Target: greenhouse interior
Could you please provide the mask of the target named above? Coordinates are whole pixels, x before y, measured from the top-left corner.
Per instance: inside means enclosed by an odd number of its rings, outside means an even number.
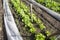
[[[60,40],[60,0],[0,0],[0,40]]]

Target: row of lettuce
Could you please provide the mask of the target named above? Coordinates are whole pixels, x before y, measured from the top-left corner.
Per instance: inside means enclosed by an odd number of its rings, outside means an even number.
[[[50,9],[59,13],[60,13],[60,4],[59,3],[54,1],[55,0],[37,0],[35,1],[41,4]]]
[[[22,22],[24,23],[26,28],[28,28],[28,32],[33,33],[31,34],[35,34],[35,38],[33,39],[38,40],[45,40],[46,36],[41,33],[36,33],[36,28],[34,27],[33,22],[39,25],[38,27],[40,28],[40,30],[46,29],[45,28],[45,27],[42,22],[34,13],[30,14],[29,9],[24,3],[19,0],[11,0],[11,5],[12,3],[14,10],[15,8],[17,15],[18,13],[18,17],[19,15],[21,19],[22,17]],[[49,35],[51,33],[48,31],[46,31],[46,35]],[[55,38],[51,39],[51,40],[55,40],[53,39]],[[31,19],[32,19],[32,20],[31,21]]]
[[[60,3],[60,0],[53,0],[55,1]]]

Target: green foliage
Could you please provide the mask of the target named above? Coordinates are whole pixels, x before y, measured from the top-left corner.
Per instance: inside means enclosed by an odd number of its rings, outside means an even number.
[[[33,19],[38,24],[41,30],[43,30],[45,27],[44,25],[42,25],[43,24],[39,18],[36,17],[36,15],[34,13],[30,14],[29,9],[22,1],[20,6],[24,10],[25,14],[29,15],[32,18],[31,22],[33,22]],[[40,25],[42,25],[41,27]],[[42,23],[42,24],[41,24]]]
[[[39,33],[36,35],[35,34],[36,40],[45,40],[45,36],[43,34]]]
[[[60,4],[52,0],[36,0],[36,1],[50,9],[59,13],[60,13]]]
[[[29,30],[31,33],[35,33],[36,31],[37,30],[33,27],[32,26],[30,30]]]
[[[40,29],[43,30],[45,27],[40,19],[39,18],[38,19],[36,15],[32,13],[32,17],[29,12],[29,8],[25,5],[23,4],[25,3],[21,3],[21,6],[19,0],[11,0],[11,2],[15,9],[18,15],[21,16],[22,20],[23,23],[24,21],[25,27],[30,28],[28,31],[32,33],[35,33],[37,34],[35,36],[36,40],[45,40],[45,36],[43,34],[39,33],[37,33],[35,28],[34,27],[34,26],[31,22],[30,16],[37,24],[39,24]],[[48,33],[48,32],[47,31],[47,33]]]
[[[45,27],[43,24],[40,24],[40,28],[42,31]]]
[[[43,4],[44,2],[44,0],[35,0],[38,2]]]
[[[52,40],[56,40],[56,39],[55,35],[54,37],[49,38]]]
[[[48,36],[52,33],[50,31],[46,31],[47,36]]]
[[[14,0],[11,0],[11,1],[14,6],[14,7],[19,15],[20,16],[22,16],[22,22],[24,22],[26,26],[30,28],[31,29],[29,29],[31,33],[34,33],[36,31],[33,25],[30,21],[30,20],[29,16],[25,14],[24,10],[22,8],[21,9],[19,5],[20,5],[18,2],[18,0],[12,1]]]

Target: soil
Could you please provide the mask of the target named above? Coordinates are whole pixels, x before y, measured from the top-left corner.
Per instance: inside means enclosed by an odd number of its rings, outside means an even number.
[[[21,20],[20,16],[17,15],[14,9],[14,7],[13,9],[11,4],[10,3],[10,8],[14,17],[16,23],[21,35],[22,36],[24,40],[30,40],[34,39],[33,36],[35,36],[31,33],[26,30],[28,29],[26,29],[24,24]],[[37,30],[36,33],[39,33],[40,31],[40,29],[36,23],[32,23],[36,29]]]
[[[33,9],[36,15],[41,19],[45,26],[46,26],[47,30],[51,31],[52,33],[58,31],[60,31],[60,21],[59,21],[53,17],[43,10],[38,7],[34,5],[33,4]],[[21,0],[24,2],[30,7],[29,5],[31,4],[27,1],[29,0]],[[54,32],[54,30],[55,30],[55,31]]]
[[[46,27],[46,30],[48,30],[52,32],[52,33],[57,31],[59,29],[60,31],[60,22],[47,13],[36,6],[33,5],[33,11],[37,16],[38,17],[40,18]],[[13,9],[11,5],[10,4],[10,8],[14,17],[16,23],[21,35],[23,38],[23,40],[32,40],[33,38],[31,33],[27,31],[25,27],[24,28],[24,24],[21,20],[21,18],[18,18],[20,17],[16,14],[16,10],[15,12],[14,7]],[[37,32],[40,32],[39,28],[37,27],[36,26]],[[26,0],[25,1],[26,5],[27,4],[28,7],[29,3],[29,2],[26,3]],[[36,25],[35,23],[34,26]],[[24,1],[23,0],[23,2],[24,2]]]
[[[32,34],[26,30],[24,23],[22,22],[20,16],[17,15],[15,11],[11,6],[10,4],[10,8],[14,17],[16,23],[20,33],[23,38],[23,40],[32,40],[31,34],[32,36]]]
[[[6,35],[4,24],[3,17],[4,13],[2,0],[0,0],[0,40],[7,40]]]

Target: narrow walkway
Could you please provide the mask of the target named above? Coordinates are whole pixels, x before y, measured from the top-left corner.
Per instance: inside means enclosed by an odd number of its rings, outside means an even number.
[[[2,0],[0,0],[0,40],[6,40],[5,35],[5,31],[4,33],[5,30],[3,20],[3,16],[4,12],[2,4]]]

